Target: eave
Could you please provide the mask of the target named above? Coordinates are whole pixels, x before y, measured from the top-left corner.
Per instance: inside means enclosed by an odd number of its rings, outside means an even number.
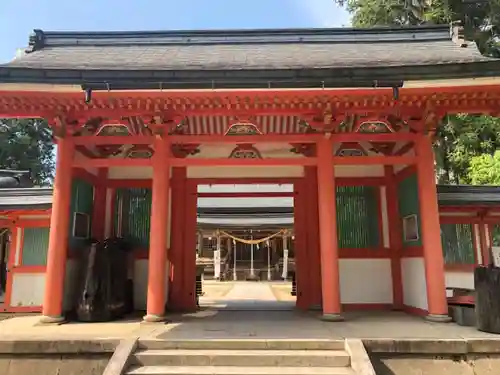
[[[37,84],[60,85],[76,85],[94,90],[134,90],[241,89],[337,88],[400,87],[406,81],[426,81],[452,79],[469,79],[500,76],[500,60],[492,61],[430,65],[331,68],[327,69],[235,70],[194,70],[172,71],[148,70],[96,70],[41,69],[10,67],[0,67],[0,84]]]

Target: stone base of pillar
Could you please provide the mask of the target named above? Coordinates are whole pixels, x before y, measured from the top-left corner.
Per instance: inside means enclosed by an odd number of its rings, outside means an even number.
[[[167,318],[163,315],[148,314],[143,317],[143,322],[146,323],[167,323]]]
[[[321,319],[322,321],[331,322],[340,322],[344,321],[344,317],[340,314],[322,314]]]
[[[427,321],[439,323],[448,323],[452,321],[452,319],[450,316],[446,315],[428,314],[425,318]]]
[[[60,325],[66,323],[66,318],[65,320],[64,316],[47,316],[43,315],[40,319],[38,323],[40,325]]]

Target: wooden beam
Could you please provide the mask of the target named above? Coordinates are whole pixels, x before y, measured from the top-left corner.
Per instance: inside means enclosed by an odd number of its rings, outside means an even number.
[[[111,188],[151,188],[152,184],[152,179],[150,178],[148,179],[108,179],[106,182],[106,187]]]
[[[391,165],[404,164],[402,165],[412,164],[416,163],[416,157],[398,156],[354,156],[352,157],[333,157],[333,164],[336,165]]]
[[[264,185],[268,184],[277,185],[286,185],[293,184],[300,180],[300,178],[289,177],[277,178],[265,178],[267,177],[249,178],[235,177],[233,178],[190,178],[189,180],[193,182],[198,185],[242,185],[257,184]]]
[[[98,158],[94,159],[83,158],[73,161],[73,168],[95,168],[118,167],[141,167],[152,166],[151,160],[149,159],[111,158]]]
[[[234,166],[238,167],[253,166],[293,166],[316,165],[316,158],[307,158],[275,158],[253,159],[240,159],[218,158],[181,158],[171,159],[169,163],[173,166]]]
[[[320,134],[297,134],[293,135],[281,134],[265,134],[261,135],[174,135],[169,137],[169,141],[173,144],[192,144],[215,143],[238,144],[272,143],[315,143],[321,139],[324,136]]]
[[[216,193],[204,192],[202,193],[198,192],[198,198],[242,198],[240,197],[249,198],[264,198],[271,197],[275,198],[278,197],[291,197],[295,196],[293,192],[222,192]]]
[[[397,156],[401,156],[409,152],[414,147],[414,143],[412,142],[408,142],[400,148],[394,152],[394,155]]]
[[[170,143],[175,144],[199,144],[214,143],[237,144],[274,143],[287,143],[291,144],[298,143],[300,144],[315,143],[325,136],[322,134],[266,134],[264,135],[173,135],[168,137]],[[396,142],[401,141],[412,142],[417,138],[418,134],[406,133],[339,133],[341,134],[331,134],[332,142]],[[120,145],[125,144],[148,145],[153,143],[154,136],[80,136],[71,138],[75,145]]]
[[[152,144],[154,140],[154,136],[77,136],[72,138],[73,143],[76,145],[123,145],[127,144],[142,145],[147,145]]]
[[[331,135],[331,139],[335,142],[388,142],[394,142],[405,141],[410,142],[416,140],[418,136],[417,134],[409,133],[337,133]]]

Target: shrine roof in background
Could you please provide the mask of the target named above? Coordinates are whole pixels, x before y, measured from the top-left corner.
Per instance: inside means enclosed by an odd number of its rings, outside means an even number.
[[[53,192],[52,188],[12,188],[8,189],[0,189],[0,211],[21,210],[26,210],[30,211],[34,210],[49,209],[52,205],[52,196]]]
[[[418,26],[405,28],[240,30],[137,32],[47,32],[36,30],[30,40],[30,45],[26,52],[9,63],[0,66],[0,83],[25,83],[36,84],[79,85],[96,90],[197,89],[335,88],[342,87],[393,87],[401,81],[488,77],[500,76],[500,60],[483,56],[473,43],[468,44],[461,39],[456,27],[451,29],[447,26]]]
[[[461,185],[437,185],[438,195],[438,199],[440,206],[478,205],[487,206],[500,206],[500,186],[483,186]]]
[[[245,199],[245,206],[241,204],[242,198],[233,199],[225,198],[226,202],[225,207],[218,207],[209,201],[217,202],[221,200],[216,198],[200,198],[205,204],[197,209],[199,221],[208,225],[213,221],[228,219],[237,219],[242,220],[250,218],[254,221],[262,220],[267,221],[287,219],[293,218],[293,204],[287,199],[276,198],[276,203],[271,207],[264,207],[260,199]],[[482,205],[480,206],[500,206],[500,186],[441,185],[437,185],[439,206]],[[34,210],[51,208],[53,190],[49,188],[15,188],[13,189],[0,189],[0,211],[11,210]]]

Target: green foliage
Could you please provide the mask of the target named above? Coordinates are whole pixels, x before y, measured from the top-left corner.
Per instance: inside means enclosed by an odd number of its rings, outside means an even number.
[[[38,119],[0,119],[0,168],[11,169],[30,170],[34,184],[45,185],[50,184],[53,175],[54,163],[54,148],[51,131],[46,121]]]
[[[500,57],[500,0],[344,0],[333,0],[340,5],[345,6],[352,16],[353,27],[396,26],[426,24],[446,24],[456,21],[461,21],[464,26],[467,38],[476,42],[481,53],[494,57]],[[500,181],[475,178],[471,158],[484,156],[485,160],[494,153],[496,149],[500,149],[500,119],[488,116],[461,114],[463,115],[446,116],[437,130],[435,145],[438,181],[442,183],[500,183]]]
[[[435,143],[435,152],[438,169],[438,178],[440,183],[473,183],[470,174],[470,165],[472,157],[484,154],[491,155],[500,147],[500,119],[495,117],[480,115],[471,115],[461,114],[459,115],[447,116],[442,122],[437,131]]]
[[[482,185],[500,185],[500,151],[497,151],[492,155],[485,154],[477,156],[471,158],[469,170],[469,175],[473,184]]]
[[[476,42],[482,53],[495,57],[500,57],[500,0],[377,0],[333,0],[338,4],[346,7],[352,16],[352,26],[357,27],[392,26],[427,24],[447,24],[460,20],[464,26],[467,38]]]

